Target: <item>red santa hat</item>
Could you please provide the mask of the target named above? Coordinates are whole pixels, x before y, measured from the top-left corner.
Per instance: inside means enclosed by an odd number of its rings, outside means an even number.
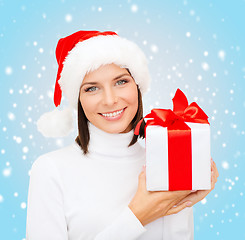
[[[121,67],[128,68],[133,78],[143,94],[147,91],[151,80],[148,68],[148,62],[142,50],[133,42],[118,36],[115,32],[109,31],[104,32],[94,31],[79,31],[59,40],[56,49],[56,57],[58,65],[58,70],[56,80],[54,95],[54,103],[57,108],[60,105],[63,93],[69,103],[69,107],[61,111],[56,108],[52,111],[42,115],[37,122],[37,129],[46,137],[62,137],[68,135],[73,128],[73,120],[72,111],[73,109],[77,110],[77,106],[80,88],[81,85],[86,73],[93,71],[99,68],[100,66],[113,63]]]

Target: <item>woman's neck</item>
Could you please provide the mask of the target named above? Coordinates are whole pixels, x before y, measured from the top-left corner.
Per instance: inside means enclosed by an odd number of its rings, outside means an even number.
[[[87,154],[97,154],[104,155],[116,158],[119,158],[133,156],[139,154],[142,152],[142,148],[138,142],[137,142],[133,145],[129,147],[128,146],[132,139],[134,135],[134,131],[133,129],[125,133],[108,133],[98,128],[88,121],[88,126],[90,137],[88,148],[89,153]]]

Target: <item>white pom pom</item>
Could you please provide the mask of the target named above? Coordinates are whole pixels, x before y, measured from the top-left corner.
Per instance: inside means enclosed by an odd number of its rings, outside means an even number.
[[[38,131],[42,133],[44,137],[63,137],[69,134],[73,128],[73,119],[72,112],[70,108],[67,108],[63,110],[54,109],[53,111],[45,113],[38,119],[37,123],[37,127]]]

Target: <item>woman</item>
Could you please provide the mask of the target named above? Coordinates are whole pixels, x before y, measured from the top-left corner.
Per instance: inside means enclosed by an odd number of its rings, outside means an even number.
[[[192,206],[203,198],[211,191],[172,191],[147,192],[146,187],[145,170],[143,166],[145,162],[145,150],[137,141],[138,136],[134,135],[134,129],[137,123],[143,116],[143,110],[141,94],[147,90],[150,79],[146,59],[142,51],[133,43],[120,37],[115,32],[80,31],[59,40],[56,50],[56,55],[59,66],[56,82],[54,100],[56,106],[60,105],[63,91],[71,106],[63,111],[54,111],[43,115],[37,123],[39,131],[45,136],[64,136],[70,132],[72,120],[70,108],[78,109],[78,135],[75,142],[71,145],[43,155],[36,160],[32,166],[30,180],[28,197],[26,234],[27,240],[50,239],[70,240],[77,239],[115,240],[122,239],[153,239],[193,239],[193,217]],[[218,171],[212,162],[212,190],[217,180]],[[144,137],[143,128],[139,136]]]

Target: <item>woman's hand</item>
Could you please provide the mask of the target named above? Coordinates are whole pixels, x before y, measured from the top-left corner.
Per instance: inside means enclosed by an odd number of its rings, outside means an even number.
[[[190,201],[191,203],[189,207],[193,206],[195,204],[205,198],[214,188],[217,181],[217,179],[219,175],[215,162],[214,162],[211,157],[211,189],[209,190],[198,190],[196,191],[191,193],[183,199],[177,204],[177,206],[182,204],[187,201]],[[175,211],[175,207],[174,207],[168,211],[166,215],[174,214],[172,213]]]
[[[177,213],[183,209],[188,206],[188,201],[183,201],[180,205],[179,202],[187,197],[191,192],[190,190],[186,191],[147,191],[146,186],[146,182],[145,167],[143,167],[143,171],[140,174],[138,178],[138,188],[136,193],[132,200],[128,205],[131,210],[134,214],[139,220],[143,226],[155,220],[168,214],[171,208],[171,214]],[[173,206],[178,204],[174,209]]]

